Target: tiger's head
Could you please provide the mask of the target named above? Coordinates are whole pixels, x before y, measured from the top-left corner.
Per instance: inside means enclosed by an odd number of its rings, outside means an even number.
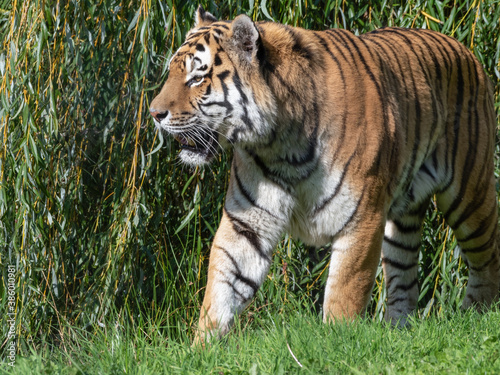
[[[259,65],[259,54],[260,38],[258,28],[247,15],[238,16],[235,20],[218,22],[215,17],[200,6],[195,14],[195,26],[189,32],[185,41],[169,61],[169,77],[160,92],[150,104],[150,112],[157,127],[172,135],[181,145],[180,157],[183,162],[193,165],[201,165],[210,162],[217,154],[218,148],[243,142],[251,143],[265,138],[271,131],[268,125],[275,106],[272,94],[266,87]]]

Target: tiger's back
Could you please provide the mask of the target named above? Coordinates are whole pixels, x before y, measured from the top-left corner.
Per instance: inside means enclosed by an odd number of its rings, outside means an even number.
[[[188,163],[199,164],[213,160],[218,143],[235,147],[231,175],[223,217],[212,246],[207,287],[200,319],[200,333],[227,332],[235,315],[247,305],[267,274],[273,249],[285,231],[313,245],[331,244],[332,256],[324,303],[324,320],[353,316],[362,312],[368,302],[377,267],[382,257],[388,296],[386,318],[392,321],[403,319],[416,308],[418,293],[417,272],[421,225],[430,197],[435,193],[438,205],[455,234],[470,271],[469,282],[464,306],[490,304],[497,295],[500,281],[500,266],[497,242],[497,208],[493,164],[495,118],[491,85],[475,57],[454,39],[427,30],[383,29],[358,37],[344,30],[310,31],[267,22],[254,24],[247,16],[240,16],[231,22],[219,22],[200,8],[197,15],[197,25],[171,61],[169,80],[149,108],[158,126],[174,135],[182,145],[181,158]]]

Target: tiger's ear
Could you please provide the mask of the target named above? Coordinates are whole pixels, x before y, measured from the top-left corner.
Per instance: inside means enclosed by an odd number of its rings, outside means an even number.
[[[231,27],[232,32],[231,41],[238,55],[240,56],[241,60],[251,63],[258,50],[259,33],[254,23],[251,18],[244,14],[242,14],[235,18]]]
[[[194,28],[197,28],[210,25],[212,23],[217,21],[217,19],[212,14],[208,12],[200,5],[197,10],[194,17],[195,23]]]

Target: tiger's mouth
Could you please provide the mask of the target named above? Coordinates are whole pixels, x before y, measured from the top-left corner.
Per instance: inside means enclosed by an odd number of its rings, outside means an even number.
[[[194,156],[201,161],[207,162],[215,156],[217,152],[217,133],[211,130],[197,133],[195,137],[191,135],[183,134],[173,134],[174,139],[180,143],[181,150],[181,156],[183,156],[182,154],[187,154],[190,156]]]

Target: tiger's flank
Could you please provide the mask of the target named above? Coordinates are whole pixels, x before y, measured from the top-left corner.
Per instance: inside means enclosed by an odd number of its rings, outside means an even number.
[[[497,298],[500,284],[500,260],[497,235],[497,209],[493,157],[496,124],[492,85],[476,58],[456,40],[431,30],[384,28],[359,36],[344,30],[311,31],[270,22],[254,22],[244,14],[231,21],[220,21],[200,7],[195,14],[196,24],[171,60],[168,80],[149,106],[157,127],[173,136],[181,144],[180,159],[187,164],[204,165],[213,160],[221,148],[234,148],[230,182],[222,219],[211,248],[208,276],[196,343],[228,332],[235,318],[249,303],[268,273],[274,248],[285,232],[313,246],[331,245],[331,259],[323,306],[324,320],[350,319],[364,312],[368,303],[378,265],[382,262],[387,291],[386,321],[402,325],[417,306],[418,290],[417,269],[422,222],[432,195],[458,240],[461,254],[469,269],[469,279],[463,307],[485,308]]]

